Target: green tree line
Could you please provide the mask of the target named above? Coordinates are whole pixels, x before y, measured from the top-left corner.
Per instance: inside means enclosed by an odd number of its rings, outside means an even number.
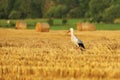
[[[115,19],[120,18],[120,0],[0,0],[0,19],[17,19],[34,18],[84,18],[89,21],[94,22],[113,22]]]

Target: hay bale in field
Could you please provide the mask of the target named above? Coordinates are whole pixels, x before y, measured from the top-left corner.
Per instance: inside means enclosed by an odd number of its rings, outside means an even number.
[[[36,31],[41,32],[49,32],[50,27],[48,23],[37,23],[36,26]]]
[[[91,23],[78,23],[77,28],[78,31],[95,31],[96,29],[95,24]]]
[[[78,31],[82,31],[82,23],[79,22],[77,25],[77,29]]]
[[[82,30],[85,31],[95,31],[96,29],[95,25],[92,23],[83,23],[82,26]]]
[[[27,23],[25,22],[21,22],[17,21],[16,24],[15,29],[27,29]]]

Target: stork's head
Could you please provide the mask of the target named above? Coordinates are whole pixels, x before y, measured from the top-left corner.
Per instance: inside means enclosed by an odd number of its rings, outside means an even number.
[[[70,28],[67,33],[70,33],[68,32],[73,33],[73,28]]]
[[[73,28],[70,28],[70,32],[73,32]]]

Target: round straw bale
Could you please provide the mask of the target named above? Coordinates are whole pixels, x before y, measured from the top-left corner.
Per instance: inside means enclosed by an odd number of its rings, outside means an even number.
[[[27,29],[27,23],[25,22],[21,22],[17,21],[16,24],[15,29]]]
[[[77,25],[77,30],[80,31],[95,31],[96,29],[95,24],[91,23],[80,23],[80,21]]]
[[[82,30],[85,31],[95,31],[96,29],[95,25],[92,23],[83,23],[82,26]]]
[[[36,31],[41,32],[49,32],[50,27],[48,23],[37,23],[36,26]]]
[[[82,31],[82,23],[78,22],[80,23],[77,23],[77,29],[78,31]]]

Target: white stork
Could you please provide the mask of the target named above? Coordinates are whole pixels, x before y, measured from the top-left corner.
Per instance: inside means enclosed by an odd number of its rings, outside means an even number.
[[[74,33],[73,28],[69,28],[71,29],[67,32],[70,32],[71,36],[71,41],[80,48],[81,51],[85,50],[85,47],[82,41],[75,36]]]

